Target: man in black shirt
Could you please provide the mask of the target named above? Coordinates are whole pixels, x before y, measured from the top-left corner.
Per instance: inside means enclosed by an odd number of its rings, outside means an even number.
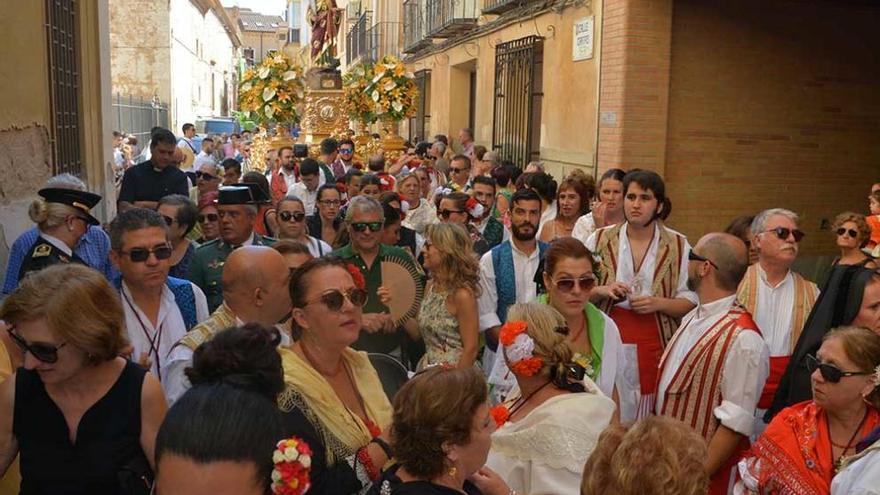
[[[168,195],[175,194],[188,195],[188,183],[186,175],[174,165],[173,156],[178,143],[175,137],[168,129],[159,129],[152,134],[150,147],[151,159],[130,168],[124,174],[120,193],[118,199],[118,209],[123,210],[133,207],[156,209],[161,198]]]

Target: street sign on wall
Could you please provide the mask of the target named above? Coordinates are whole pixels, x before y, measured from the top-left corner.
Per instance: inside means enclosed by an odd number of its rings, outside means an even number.
[[[594,16],[589,16],[574,21],[574,27],[572,60],[577,61],[591,59],[593,56],[593,42],[594,20]]]

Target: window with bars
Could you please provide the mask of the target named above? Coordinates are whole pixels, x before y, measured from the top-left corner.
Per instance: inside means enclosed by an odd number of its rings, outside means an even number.
[[[414,82],[418,91],[418,95],[416,103],[416,115],[410,118],[409,125],[409,140],[414,143],[428,139],[427,133],[430,120],[430,87],[431,71],[427,69],[414,72]]]
[[[80,133],[80,104],[79,77],[77,0],[46,0],[46,24],[49,70],[50,117],[49,126],[53,168],[54,173],[70,173],[78,176],[82,176],[82,159]]]
[[[540,148],[540,136],[543,66],[543,38],[535,35],[496,45],[496,57],[494,90],[493,149],[498,150],[503,159],[510,160],[520,167],[524,167],[528,162],[539,158]]]

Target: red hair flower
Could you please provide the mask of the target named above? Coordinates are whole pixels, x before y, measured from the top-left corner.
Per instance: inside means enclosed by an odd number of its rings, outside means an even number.
[[[496,427],[500,427],[509,420],[510,413],[507,407],[503,404],[499,404],[491,408],[489,412],[491,416],[495,423]]]
[[[346,263],[346,268],[352,277],[353,280],[356,287],[360,289],[365,289],[366,282],[364,277],[362,273],[358,267],[350,263]]]
[[[538,357],[533,357],[529,358],[526,358],[511,364],[510,368],[513,373],[519,376],[530,377],[538,373],[543,368],[544,364],[543,360]]]
[[[501,327],[499,337],[500,341],[503,345],[508,346],[513,344],[517,336],[526,331],[528,327],[527,323],[523,321],[510,321]]]
[[[271,476],[272,480],[271,489],[274,495],[304,495],[310,487],[310,473],[312,452],[307,443],[296,437],[279,441],[273,454],[273,462],[274,466]]]

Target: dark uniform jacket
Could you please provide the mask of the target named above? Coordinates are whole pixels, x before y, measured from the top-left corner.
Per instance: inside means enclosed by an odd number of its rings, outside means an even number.
[[[200,287],[205,294],[207,300],[209,311],[213,313],[223,302],[222,283],[223,267],[227,258],[234,248],[219,238],[208,242],[198,247],[189,269],[188,279]],[[275,239],[255,234],[253,245],[264,246],[270,246],[275,243]]]
[[[28,251],[22,263],[19,273],[19,280],[23,280],[24,276],[31,272],[35,272],[55,264],[64,263],[77,263],[85,265],[87,264],[75,254],[69,255],[51,243],[43,237],[39,236],[34,244]]]

